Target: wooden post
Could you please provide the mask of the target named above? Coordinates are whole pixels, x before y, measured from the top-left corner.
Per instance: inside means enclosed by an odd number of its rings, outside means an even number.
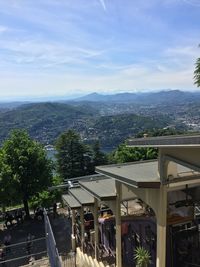
[[[167,217],[167,193],[165,185],[160,188],[160,195],[158,209],[156,213],[157,213],[157,254],[156,267],[165,267],[166,265],[166,237]]]
[[[75,228],[74,230],[75,226],[75,211],[73,208],[72,213],[72,233],[74,236],[75,232]]]
[[[95,234],[94,232],[95,242],[95,257],[97,261],[98,259],[98,255],[99,257],[98,253],[99,237],[99,230],[98,215],[98,201],[95,197],[94,202],[94,214],[93,212],[94,218],[94,228]]]
[[[76,241],[75,236],[75,212],[76,211],[72,210],[72,232],[71,236],[72,246],[72,251],[74,251],[75,253],[76,249],[76,244],[75,239]]]
[[[118,267],[122,267],[122,257],[121,240],[121,183],[118,181],[116,181],[116,196],[117,194],[116,201],[116,209],[115,213],[116,225],[116,266]]]
[[[83,253],[84,251],[84,246],[85,234],[84,219],[84,210],[83,206],[81,206],[80,213],[81,228],[81,246]]]

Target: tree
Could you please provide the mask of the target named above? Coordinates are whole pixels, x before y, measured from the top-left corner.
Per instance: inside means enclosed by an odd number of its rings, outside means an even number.
[[[157,155],[157,150],[153,148],[143,148],[131,147],[127,147],[126,144],[120,144],[116,150],[109,155],[109,161],[112,163],[122,163],[135,161],[144,160],[156,159],[158,154]]]
[[[100,145],[99,141],[97,141],[92,145],[93,155],[94,166],[98,166],[103,165],[107,163],[107,159],[105,154],[100,150]]]
[[[67,179],[76,177],[88,174],[88,168],[91,163],[92,158],[88,152],[88,147],[82,143],[80,137],[75,131],[71,130],[68,131],[63,133],[58,137],[58,138],[56,142],[56,147],[57,153],[56,155],[58,167],[58,172],[61,176],[63,179]]]
[[[51,183],[52,178],[51,161],[47,157],[46,152],[41,145],[37,142],[31,139],[26,131],[22,130],[13,130],[10,136],[4,143],[2,148],[4,153],[3,160],[4,164],[9,167],[12,178],[13,183],[15,183],[15,188],[18,198],[23,201],[25,211],[27,218],[30,217],[29,211],[28,200],[33,196],[37,194],[47,188]]]
[[[11,205],[13,203],[11,202],[16,202],[16,197],[15,199],[16,194],[15,189],[15,182],[12,178],[12,175],[11,170],[9,166],[5,164],[3,160],[4,156],[3,150],[1,150],[0,153],[0,203],[3,209],[4,210],[7,205]]]
[[[199,86],[200,88],[200,59],[199,57],[196,61],[196,64],[194,65],[196,65],[194,73],[194,84],[196,84],[198,88]]]
[[[59,202],[61,202],[62,198],[62,190],[58,188],[57,189],[49,190],[45,190],[32,197],[30,201],[30,206],[35,210],[36,208],[41,206],[42,207],[48,208],[52,206],[52,203]],[[51,186],[57,186],[61,184],[62,182],[60,176],[53,176]]]

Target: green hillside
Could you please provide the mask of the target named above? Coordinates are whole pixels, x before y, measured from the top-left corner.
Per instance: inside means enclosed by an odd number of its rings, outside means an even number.
[[[98,109],[87,104],[79,104],[75,106],[61,103],[38,103],[34,104],[27,104],[12,110],[0,114],[0,140],[1,144],[11,130],[17,128],[25,128],[33,138],[45,144],[49,143],[53,143],[60,133],[70,128],[76,130],[86,142],[90,143],[99,138],[103,146],[115,146],[117,145],[129,136],[135,135],[139,132],[154,128],[161,128],[167,126],[167,121],[162,119],[153,119],[149,117],[146,117],[133,114],[129,114],[106,116],[100,116]]]

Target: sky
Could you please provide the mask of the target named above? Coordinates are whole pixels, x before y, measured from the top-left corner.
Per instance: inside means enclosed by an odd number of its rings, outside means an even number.
[[[0,99],[10,98],[83,95],[92,92],[104,93],[129,92],[142,92],[166,89],[197,90],[193,83],[193,74],[196,59],[200,56],[200,0],[36,0],[0,0]]]

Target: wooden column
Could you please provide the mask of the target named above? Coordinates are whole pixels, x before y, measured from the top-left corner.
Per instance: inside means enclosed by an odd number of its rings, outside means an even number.
[[[99,255],[98,254],[99,237],[99,230],[98,215],[98,201],[95,197],[94,202],[94,213],[93,211],[94,219],[94,228],[95,234],[94,232],[95,242],[95,258],[98,260]]]
[[[72,251],[76,251],[76,244],[75,239],[76,241],[75,236],[75,210],[72,210],[72,232],[71,236],[72,246]]]
[[[157,212],[156,211],[157,217],[157,254],[156,267],[165,267],[166,265],[166,237],[167,217],[167,193],[165,185],[160,188],[160,196],[158,200],[159,202]]]
[[[84,219],[84,210],[83,205],[80,210],[80,214],[81,228],[81,246],[83,252],[84,246],[85,234]]]
[[[75,227],[75,211],[76,210],[72,209],[72,233],[74,236],[75,232],[74,230],[76,229],[74,229]]]
[[[118,267],[122,267],[122,257],[121,240],[121,183],[117,181],[116,182],[116,191],[117,195],[116,200],[116,208],[115,212],[116,224],[116,266]]]

